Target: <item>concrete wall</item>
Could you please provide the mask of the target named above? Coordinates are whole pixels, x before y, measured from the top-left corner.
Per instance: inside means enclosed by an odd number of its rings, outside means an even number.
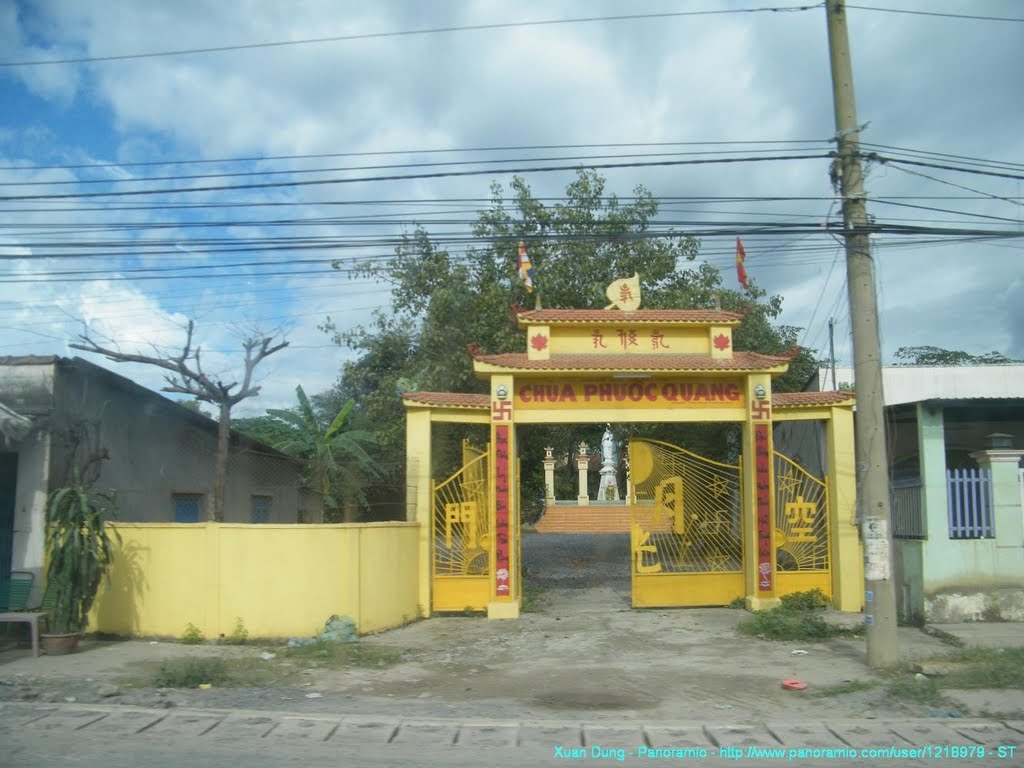
[[[208,640],[231,634],[239,617],[251,636],[279,638],[317,634],[331,615],[346,615],[354,619],[361,634],[395,627],[421,614],[418,597],[418,523],[389,523],[325,525],[268,525],[124,523],[115,526],[121,537],[108,583],[102,588],[90,618],[89,630],[122,635],[180,637],[190,622],[199,628]]]

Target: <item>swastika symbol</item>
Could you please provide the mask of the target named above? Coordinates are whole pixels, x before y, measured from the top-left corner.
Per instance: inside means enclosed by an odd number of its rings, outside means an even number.
[[[510,421],[512,417],[512,406],[511,402],[506,400],[507,401],[492,401],[492,421]]]
[[[771,404],[766,400],[755,400],[751,402],[751,419],[760,421],[771,419]]]

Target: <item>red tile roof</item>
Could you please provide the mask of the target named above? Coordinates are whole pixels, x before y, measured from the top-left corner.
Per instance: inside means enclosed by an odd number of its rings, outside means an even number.
[[[489,396],[485,394],[452,393],[444,392],[404,392],[403,399],[407,404],[440,407],[448,407],[486,410],[489,406]],[[818,392],[773,393],[772,398],[774,407],[783,408],[816,407],[852,403],[855,395],[852,391],[836,392],[835,391]]]
[[[478,409],[485,409],[489,407],[489,396],[485,394],[474,394],[439,392],[403,392],[403,399],[406,403],[411,404],[441,407],[448,407]]]
[[[705,324],[738,325],[743,318],[743,314],[718,310],[637,310],[630,312],[618,310],[572,310],[552,309],[523,311],[518,314],[520,327],[527,324],[629,323],[644,324]]]
[[[734,353],[732,358],[716,359],[706,355],[692,354],[669,355],[651,354],[558,354],[547,360],[530,360],[525,353],[512,353],[473,356],[476,361],[502,368],[547,371],[669,371],[676,372],[699,371],[742,371],[770,369],[788,363],[788,358],[769,356],[751,352],[739,351]]]
[[[773,405],[784,408],[795,407],[830,406],[848,402],[852,403],[855,399],[853,391],[825,391],[818,392],[772,393],[772,399]]]

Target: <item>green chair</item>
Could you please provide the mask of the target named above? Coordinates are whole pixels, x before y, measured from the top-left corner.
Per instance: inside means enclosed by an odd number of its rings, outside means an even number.
[[[47,613],[39,610],[26,610],[34,579],[34,574],[27,572],[17,571],[11,573],[11,578],[0,587],[0,623],[28,623],[30,627],[33,656],[39,656],[39,623],[47,618]]]
[[[0,612],[9,611],[21,611],[26,610],[34,581],[34,574],[26,571],[12,571],[9,580],[0,583]]]

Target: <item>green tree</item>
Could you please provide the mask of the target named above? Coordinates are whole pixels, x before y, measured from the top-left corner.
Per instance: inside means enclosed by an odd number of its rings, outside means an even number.
[[[628,203],[606,192],[603,176],[583,169],[567,187],[564,202],[548,205],[534,197],[526,181],[516,176],[507,190],[500,184],[491,185],[491,205],[479,215],[473,231],[477,243],[460,256],[437,246],[428,232],[420,228],[405,238],[389,261],[361,266],[357,274],[392,285],[392,310],[375,312],[369,324],[340,333],[329,318],[321,327],[338,343],[357,351],[359,357],[344,365],[336,388],[340,396],[360,402],[360,427],[377,432],[385,464],[392,470],[392,487],[403,489],[405,417],[400,395],[406,389],[485,393],[487,384],[475,378],[469,348],[495,353],[526,350],[526,340],[516,324],[516,312],[531,301],[517,274],[517,242],[524,240],[537,273],[534,282],[546,308],[603,308],[607,303],[605,289],[613,280],[640,273],[645,306],[663,308],[720,308],[745,313],[744,322],[735,335],[736,347],[777,355],[796,345],[797,329],[775,324],[782,309],[782,297],[769,297],[754,285],[746,293],[725,288],[720,272],[709,264],[696,262],[700,242],[678,231],[652,231],[659,203],[639,185]],[[594,442],[593,427],[531,428],[522,443],[524,472],[539,466],[545,442],[571,450],[582,438]],[[461,431],[442,432],[434,444],[435,474],[439,477],[458,466]],[[777,386],[797,390],[817,367],[811,355],[802,351]],[[707,441],[721,445],[720,436]]]
[[[933,346],[917,346],[899,347],[894,356],[897,361],[896,365],[917,366],[951,366],[974,365],[990,365],[1020,362],[1007,357],[1001,353],[993,351],[978,355],[971,354],[960,350],[949,350]]]
[[[266,414],[278,423],[275,428],[281,436],[273,445],[278,450],[305,461],[304,479],[307,487],[322,495],[325,521],[336,522],[353,515],[344,513],[344,507],[350,507],[355,502],[366,503],[362,487],[367,477],[376,474],[374,460],[365,449],[377,443],[373,434],[362,430],[346,429],[346,423],[355,405],[354,400],[349,399],[326,427],[300,385],[296,389],[298,405],[294,410],[268,409]]]
[[[202,402],[197,398],[192,398],[194,399],[178,401],[178,404],[187,409],[193,412],[208,418],[213,418],[212,412],[202,407]]]

